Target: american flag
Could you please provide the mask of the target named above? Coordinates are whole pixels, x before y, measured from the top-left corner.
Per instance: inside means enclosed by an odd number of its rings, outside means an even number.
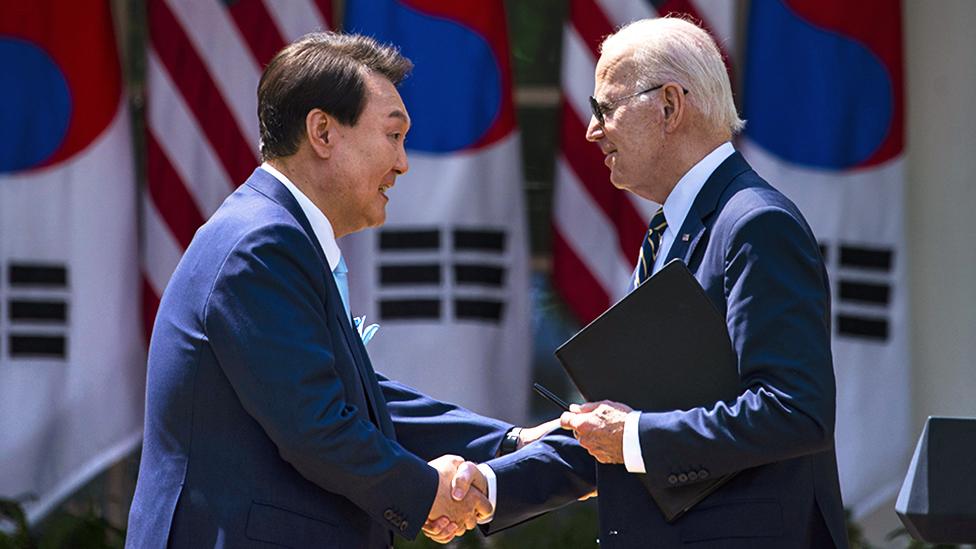
[[[259,135],[256,91],[262,70],[280,48],[309,32],[334,28],[332,0],[148,0],[147,109],[146,113],[147,181],[143,195],[143,307],[146,332],[150,334],[161,294],[183,253],[198,228],[259,163]]]
[[[710,31],[726,53],[731,50],[736,2],[709,0],[572,0],[563,38],[561,133],[561,149],[557,161],[553,221],[553,283],[580,321],[589,322],[605,310],[626,292],[648,222],[658,205],[612,187],[600,150],[583,138],[591,116],[588,97],[593,91],[595,65],[599,55],[599,45],[605,37],[627,22],[645,18],[668,15],[690,17]]]

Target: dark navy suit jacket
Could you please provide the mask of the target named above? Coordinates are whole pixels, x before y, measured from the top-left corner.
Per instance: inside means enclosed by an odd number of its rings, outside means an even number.
[[[136,492],[130,513],[127,546],[140,549],[159,547],[388,547],[394,531],[412,539],[424,523],[436,491],[438,474],[425,462],[448,452],[479,462],[494,457],[509,425],[427,397],[375,374],[359,336],[353,331],[323,253],[304,214],[285,186],[259,168],[197,232],[163,294],[150,344],[144,445]],[[499,527],[516,522],[524,513],[518,504],[498,515]],[[563,486],[561,505],[586,490],[582,485],[570,494]]]
[[[742,392],[736,401],[688,411],[641,414],[639,434],[648,477],[661,488],[737,472],[735,478],[671,525],[667,523],[638,479],[621,465],[597,465],[601,547],[733,547],[794,548],[847,547],[846,534],[834,452],[835,386],[830,347],[829,285],[818,244],[796,207],[755,173],[737,152],[721,164],[701,189],[667,257],[683,259],[725,319],[738,359]],[[509,503],[506,494],[521,498],[518,485],[579,460],[579,446],[552,445],[536,459],[505,466],[506,456],[495,466],[509,474],[499,476],[499,509]]]

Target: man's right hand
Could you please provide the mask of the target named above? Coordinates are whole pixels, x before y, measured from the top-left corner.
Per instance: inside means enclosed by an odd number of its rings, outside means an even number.
[[[492,511],[490,504],[481,490],[469,490],[459,501],[452,498],[452,490],[457,469],[466,463],[460,456],[445,455],[428,463],[438,471],[439,482],[436,496],[423,530],[428,537],[440,543],[446,543],[476,526],[479,518],[489,516]],[[474,464],[467,464],[473,468]]]

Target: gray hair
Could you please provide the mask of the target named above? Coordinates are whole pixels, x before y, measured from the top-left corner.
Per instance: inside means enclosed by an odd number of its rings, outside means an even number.
[[[640,87],[645,87],[671,81],[677,82],[689,90],[687,99],[700,110],[706,119],[720,128],[729,130],[733,135],[741,131],[745,123],[738,115],[732,95],[729,76],[716,43],[708,33],[693,23],[677,17],[663,17],[636,21],[626,25],[605,39],[601,46],[601,53],[609,51],[613,54],[629,52],[641,77]]]

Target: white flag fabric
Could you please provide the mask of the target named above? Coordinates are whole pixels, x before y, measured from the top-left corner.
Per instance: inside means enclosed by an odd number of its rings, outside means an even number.
[[[911,446],[907,292],[904,228],[904,165],[903,143],[904,109],[900,3],[880,0],[852,3],[839,1],[805,2],[752,2],[748,26],[744,113],[747,123],[742,149],[756,171],[797,203],[818,237],[831,280],[833,320],[833,353],[837,384],[836,448],[844,502],[857,519],[896,495]]]
[[[515,125],[508,41],[503,1],[347,1],[345,29],[396,45],[416,66],[400,89],[413,123],[406,140],[411,170],[391,190],[387,221],[381,229],[351,235],[339,243],[349,262],[352,310],[381,326],[367,349],[376,370],[442,399],[515,422],[527,421],[531,348],[527,239],[519,139]]]
[[[137,446],[141,437],[145,380],[145,348],[139,324],[139,303],[136,201],[131,135],[109,2],[66,3],[51,1],[3,2],[0,24],[0,58],[5,59],[0,154],[0,437],[0,498],[24,499],[29,521],[36,521],[86,481]]]

